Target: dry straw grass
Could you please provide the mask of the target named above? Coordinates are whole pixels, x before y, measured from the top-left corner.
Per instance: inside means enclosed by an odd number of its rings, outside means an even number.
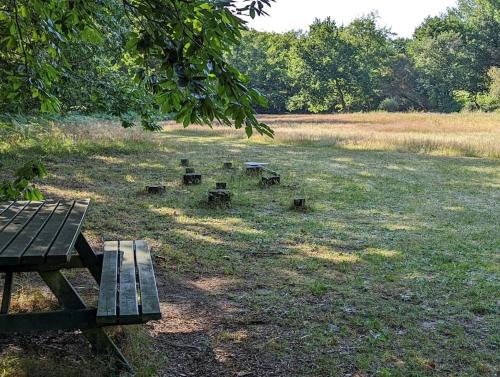
[[[351,149],[376,150],[390,150],[438,155],[500,158],[500,113],[435,114],[421,113],[400,114],[378,113],[361,113],[359,114],[324,115],[267,115],[260,118],[275,130],[275,143],[334,145]],[[191,128],[181,132],[217,135],[235,138],[246,138],[241,131],[215,125],[213,130],[199,126],[192,126]],[[176,131],[183,128],[169,121],[165,126],[166,131]],[[264,141],[264,137],[255,137],[259,141]]]

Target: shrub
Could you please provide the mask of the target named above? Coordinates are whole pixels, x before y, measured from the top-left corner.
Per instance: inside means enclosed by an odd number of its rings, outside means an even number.
[[[384,111],[391,112],[395,112],[399,111],[400,107],[400,105],[399,101],[395,98],[384,98],[379,105],[379,110]]]

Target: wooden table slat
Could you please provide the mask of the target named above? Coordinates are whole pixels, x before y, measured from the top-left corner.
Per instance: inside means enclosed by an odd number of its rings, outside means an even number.
[[[29,223],[25,226],[11,243],[4,250],[1,255],[1,260],[4,265],[16,265],[21,263],[21,258],[23,253],[31,244],[36,238],[48,221],[58,206],[59,202],[53,201],[46,201]]]
[[[134,246],[133,241],[119,241],[120,255],[120,264],[119,287],[119,311],[120,323],[134,322],[139,319],[136,279],[136,275],[134,255]]]
[[[22,264],[39,264],[44,263],[46,255],[55,238],[65,222],[74,204],[74,201],[64,201],[59,203],[56,209],[37,237],[23,254],[22,259]]]
[[[75,243],[79,233],[89,205],[89,200],[77,200],[75,203],[67,219],[60,230],[56,238],[51,246],[46,258],[47,261],[53,263],[69,261],[71,255],[71,251]]]
[[[0,232],[24,209],[30,202],[26,201],[18,201],[20,202],[15,202],[10,206],[4,210],[0,216]]]
[[[12,202],[8,202],[2,203],[0,205],[0,215],[2,215],[8,208],[12,206],[15,202],[11,201]]]
[[[44,202],[29,202],[16,216],[12,218],[10,222],[4,227],[0,233],[0,260],[2,260],[3,255],[3,251],[7,248],[27,225],[35,216],[40,208],[43,206]]]
[[[138,272],[141,302],[141,310],[142,320],[158,319],[161,317],[158,294],[152,261],[148,244],[145,240],[135,241],[136,260]]]
[[[116,323],[117,319],[117,315],[118,271],[119,246],[117,241],[105,242],[101,278],[98,304],[97,319],[98,323],[103,324],[109,324]]]

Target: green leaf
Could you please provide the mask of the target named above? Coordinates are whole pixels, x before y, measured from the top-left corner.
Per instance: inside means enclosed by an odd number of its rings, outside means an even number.
[[[81,40],[99,45],[103,43],[104,39],[101,33],[94,29],[89,26],[85,26],[85,27],[80,33]]]

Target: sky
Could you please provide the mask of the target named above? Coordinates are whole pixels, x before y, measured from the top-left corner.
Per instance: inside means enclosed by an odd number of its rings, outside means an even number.
[[[307,30],[308,26],[317,18],[323,19],[330,15],[339,24],[347,24],[355,18],[376,10],[379,16],[379,25],[388,27],[400,37],[411,37],[415,28],[428,16],[438,15],[456,4],[456,0],[276,0],[268,10],[269,16],[257,17],[249,22],[249,26],[260,31],[270,31],[281,32],[300,29]]]

